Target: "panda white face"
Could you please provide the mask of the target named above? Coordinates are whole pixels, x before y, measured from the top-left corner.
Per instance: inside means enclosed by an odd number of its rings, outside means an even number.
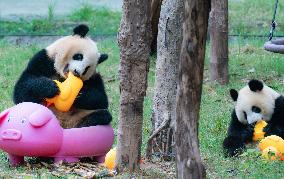
[[[97,62],[98,62],[99,55],[94,54],[91,56],[89,56],[80,52],[78,52],[74,54],[73,55],[68,61],[65,65],[63,69],[61,68],[59,71],[65,75],[70,71],[76,76],[77,76],[84,80],[88,80],[96,71]]]
[[[74,75],[80,77],[83,81],[87,80],[96,73],[96,68],[98,64],[107,59],[107,54],[100,54],[97,47],[96,43],[88,37],[78,35],[74,34],[69,36],[64,37],[56,41],[52,44],[46,48],[48,53],[48,56],[52,59],[54,59],[54,66],[58,74],[62,77],[66,78],[69,71],[71,71]]]
[[[280,95],[277,92],[265,85],[261,82],[257,80],[251,80],[248,85],[243,88],[239,91],[239,93],[235,90],[231,90],[230,92],[232,97],[234,101],[236,101],[235,111],[239,121],[244,124],[252,124],[262,119],[262,120],[269,121],[274,113],[275,101]]]

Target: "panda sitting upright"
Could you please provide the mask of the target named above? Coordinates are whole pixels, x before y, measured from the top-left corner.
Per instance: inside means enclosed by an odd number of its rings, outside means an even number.
[[[26,68],[21,75],[16,84],[14,90],[13,99],[15,104],[23,102],[32,102],[42,104],[44,104],[46,98],[52,98],[60,93],[59,89],[53,80],[58,80],[62,82],[66,78],[69,71],[83,80],[83,86],[70,111],[68,112],[61,112],[53,107],[49,107],[55,114],[59,120],[63,128],[84,127],[98,125],[106,125],[110,123],[113,118],[108,110],[108,101],[102,78],[96,71],[96,66],[108,58],[108,54],[99,54],[96,43],[88,37],[86,35],[89,30],[88,26],[84,25],[79,25],[73,29],[74,34],[59,39],[46,48],[41,50],[32,57]]]
[[[236,156],[242,152],[245,148],[245,143],[252,141],[255,123],[259,120],[262,119],[269,124],[264,128],[265,136],[273,135],[277,135],[284,138],[284,97],[277,92],[272,89],[264,84],[260,81],[256,80],[250,80],[248,85],[243,88],[238,92],[233,89],[230,90],[230,94],[233,100],[236,101],[236,105],[233,111],[231,121],[228,130],[227,137],[224,139],[223,146],[226,156]]]

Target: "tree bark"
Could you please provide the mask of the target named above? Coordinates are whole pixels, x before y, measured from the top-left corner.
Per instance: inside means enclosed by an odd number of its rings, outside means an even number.
[[[143,102],[147,87],[147,74],[149,70],[149,60],[151,35],[150,16],[150,0],[136,0],[132,1],[124,0],[123,5],[123,13],[118,36],[118,42],[120,49],[120,67],[119,71],[120,79],[120,89],[121,93],[120,100],[120,109],[118,131],[117,155],[116,160],[117,168],[120,172],[127,167],[131,172],[139,168],[139,164],[141,152],[142,134],[143,108]]]
[[[158,27],[159,21],[161,8],[162,2],[164,0],[152,0],[151,5],[151,23],[152,35],[151,50],[151,54],[153,54],[157,52],[157,43]]]
[[[212,81],[217,81],[221,84],[223,85],[228,83],[229,81],[228,68],[228,0],[212,0],[211,3],[210,21],[209,19],[210,27],[210,35],[211,45],[210,68],[210,77]]]
[[[176,156],[177,178],[205,178],[206,173],[200,157],[198,134],[198,123],[200,106],[202,87],[205,52],[206,39],[210,1],[206,0],[185,0],[185,19],[183,25],[183,37],[179,69],[179,74],[177,98],[177,117],[175,134]]]
[[[172,158],[173,150],[173,126],[175,126],[176,100],[176,95],[178,76],[178,69],[182,37],[182,25],[184,5],[184,0],[164,0],[161,9],[159,24],[159,29],[157,41],[158,41],[157,45],[158,49],[157,53],[156,70],[155,95],[154,93],[153,105],[152,122],[153,130],[152,135],[149,139],[146,154],[149,159],[153,154],[157,154],[167,160]]]

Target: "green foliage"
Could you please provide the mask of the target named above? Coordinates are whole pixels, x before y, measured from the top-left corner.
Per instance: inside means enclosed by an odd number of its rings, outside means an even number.
[[[112,11],[108,10],[105,8],[94,9],[91,5],[87,4],[83,4],[80,9],[74,11],[69,17],[71,21],[80,22],[84,21],[87,22],[90,27],[90,28],[95,30],[96,34],[101,34],[105,35],[110,34],[112,35],[117,33],[120,19],[121,17],[121,13],[119,12]]]
[[[51,1],[48,5],[48,19],[47,17],[48,21],[50,21],[54,20],[54,9],[56,4],[54,4],[56,3]]]
[[[112,11],[105,8],[95,9],[88,4],[83,4],[80,8],[76,10],[67,17],[55,18],[54,12],[55,4],[56,3],[52,2],[48,5],[48,13],[46,18],[34,18],[30,20],[26,20],[22,19],[19,21],[0,21],[0,35],[41,35],[45,34],[46,35],[50,34],[55,35],[65,35],[70,34],[75,25],[81,23],[85,23],[89,25],[90,29],[90,34],[97,35],[113,35],[117,33],[121,16],[121,12]]]
[[[55,5],[55,1],[52,1],[48,6],[48,11],[47,18],[37,18],[30,21],[22,20],[18,22],[12,22],[0,21],[0,34],[68,34],[74,25],[69,22],[84,22],[90,25],[94,34],[115,34],[117,33],[121,16],[121,12],[117,12],[102,8],[95,9],[89,3],[84,3],[76,9],[67,17],[55,18],[54,11]],[[249,34],[254,35],[268,35],[269,30],[274,7],[274,1],[260,0],[229,0],[229,33],[237,35]],[[284,35],[283,23],[284,25],[283,1],[279,1],[278,11],[276,16],[277,26],[275,35]]]
[[[93,18],[95,11],[93,7],[91,7],[93,6],[87,3],[85,3],[79,8],[81,9],[76,10],[70,15],[70,19],[74,21],[89,21]]]

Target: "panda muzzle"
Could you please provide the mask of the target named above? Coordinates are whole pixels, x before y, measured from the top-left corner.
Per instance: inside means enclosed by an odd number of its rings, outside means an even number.
[[[252,114],[247,116],[247,120],[248,124],[252,124],[262,119],[262,115],[259,113],[252,113]]]

